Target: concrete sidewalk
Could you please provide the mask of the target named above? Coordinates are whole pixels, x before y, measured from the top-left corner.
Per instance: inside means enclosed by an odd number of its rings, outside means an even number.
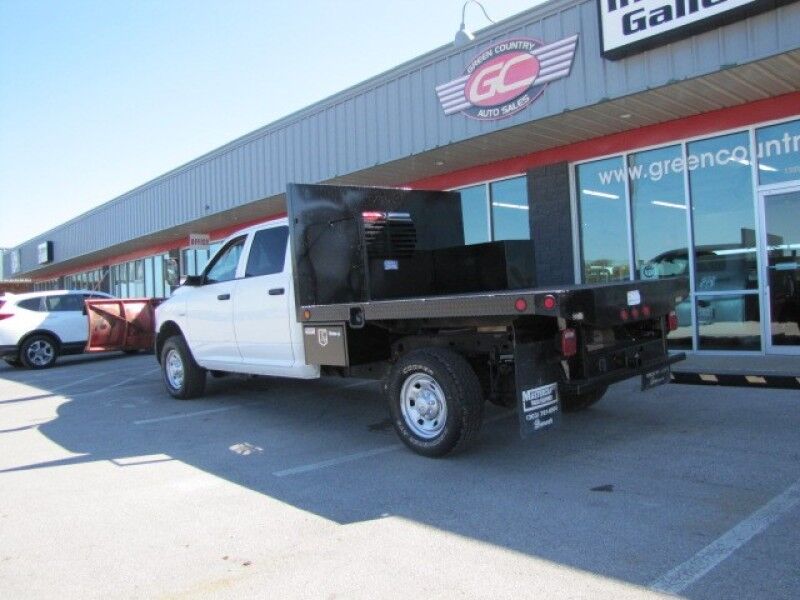
[[[729,356],[689,354],[686,360],[675,364],[672,369],[674,383],[712,385],[772,387],[790,389],[800,389],[800,356],[774,355],[763,356],[755,355]]]
[[[673,372],[711,373],[747,375],[779,375],[800,377],[800,356],[776,355],[761,356],[757,355],[731,356],[687,354],[687,360],[674,364]]]

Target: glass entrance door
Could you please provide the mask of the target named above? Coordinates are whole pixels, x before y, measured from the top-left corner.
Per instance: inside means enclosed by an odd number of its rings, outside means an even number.
[[[800,186],[793,186],[761,193],[762,235],[762,257],[766,318],[766,339],[768,352],[786,354],[800,354]]]

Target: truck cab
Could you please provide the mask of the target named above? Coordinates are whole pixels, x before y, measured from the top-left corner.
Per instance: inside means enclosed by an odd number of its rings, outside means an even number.
[[[200,275],[189,277],[173,296],[160,305],[156,312],[157,350],[159,357],[166,338],[177,333],[183,336],[197,365],[206,370],[308,379],[320,376],[319,366],[305,364],[301,326],[295,317],[295,303],[288,243],[289,235],[287,219],[283,218],[253,226],[228,237]]]

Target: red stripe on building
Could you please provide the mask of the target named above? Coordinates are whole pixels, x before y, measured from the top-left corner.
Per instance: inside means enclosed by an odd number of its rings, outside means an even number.
[[[748,126],[762,122],[796,116],[800,110],[800,91],[789,94],[653,125],[525,155],[418,180],[406,185],[418,189],[448,189],[519,174],[535,167],[562,162],[575,162],[645,147],[658,145],[693,137],[716,134],[722,131]]]

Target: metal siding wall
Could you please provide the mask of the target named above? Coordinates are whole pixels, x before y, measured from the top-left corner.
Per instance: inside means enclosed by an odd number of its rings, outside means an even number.
[[[676,81],[714,72],[728,65],[745,63],[800,46],[800,3],[794,3],[768,13],[618,61],[601,59],[596,1],[555,0],[496,28],[491,38],[484,38],[460,52],[446,47],[262,129],[132,191],[22,246],[22,273],[36,268],[36,245],[43,240],[53,240],[56,261],[68,259],[283,192],[288,181],[322,181],[494,131]],[[434,90],[435,86],[460,76],[468,60],[493,41],[514,36],[527,36],[551,42],[578,32],[581,37],[570,77],[550,83],[545,94],[528,109],[500,122],[482,122],[456,115],[444,117]]]

